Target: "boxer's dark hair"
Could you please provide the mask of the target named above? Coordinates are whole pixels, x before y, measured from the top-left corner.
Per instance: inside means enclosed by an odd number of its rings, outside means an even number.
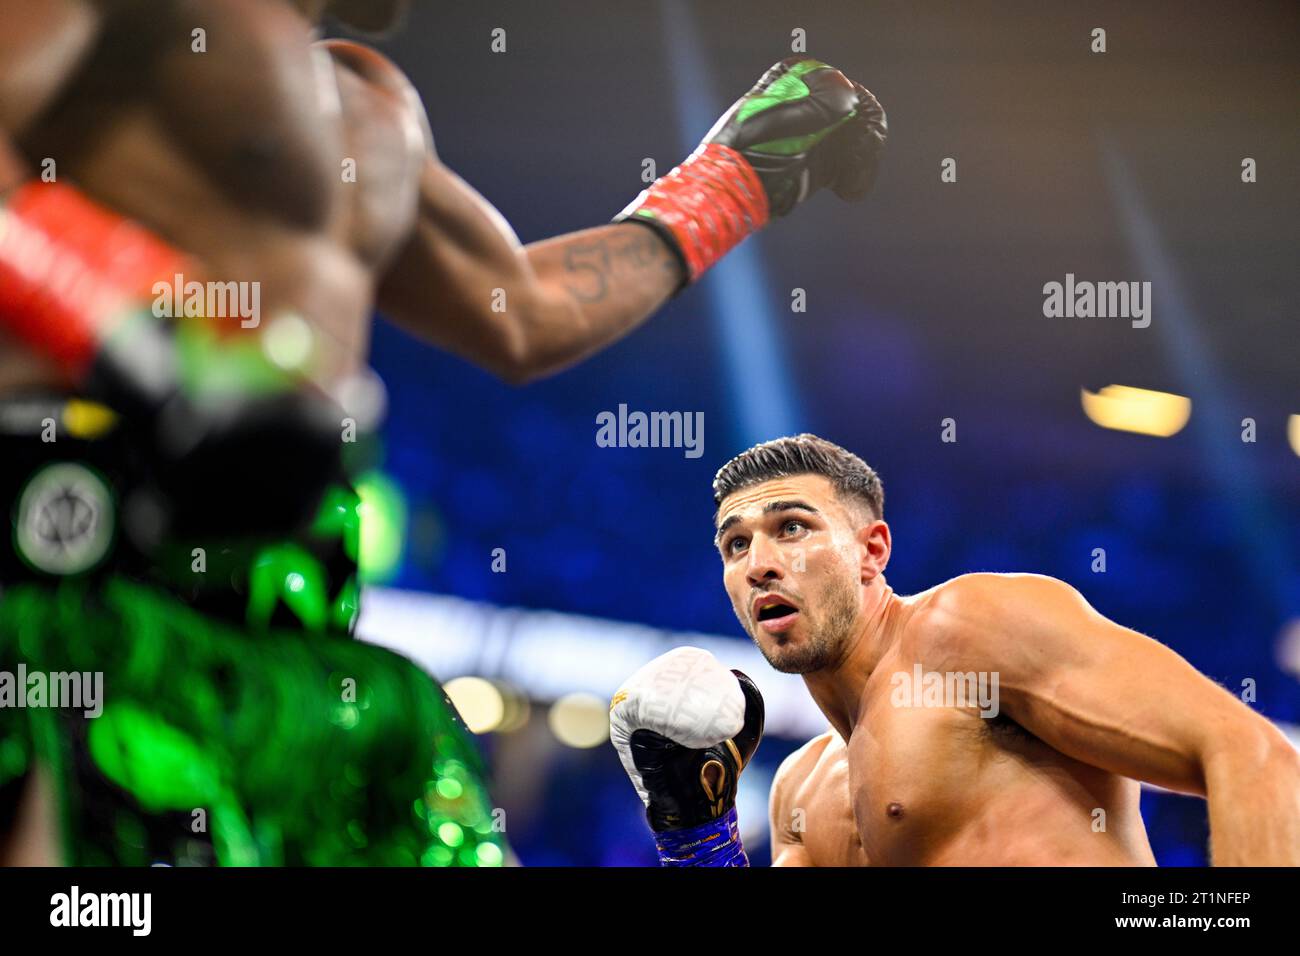
[[[831,442],[809,433],[804,433],[758,444],[730,460],[717,472],[713,484],[714,501],[717,506],[727,497],[740,489],[776,478],[808,474],[820,475],[828,479],[841,497],[868,506],[873,518],[883,518],[883,486],[877,473],[858,456]]]

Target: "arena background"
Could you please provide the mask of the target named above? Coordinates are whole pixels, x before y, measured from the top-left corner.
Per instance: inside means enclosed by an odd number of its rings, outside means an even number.
[[[633,336],[575,370],[518,390],[380,324],[372,359],[389,386],[390,414],[368,489],[366,548],[373,583],[361,631],[412,656],[452,682],[453,693],[482,734],[509,840],[525,865],[655,864],[640,805],[604,735],[606,701],[623,677],[668,646],[702,642],[758,680],[769,701],[769,732],[743,782],[739,813],[752,860],[767,863],[766,790],[782,757],[825,726],[798,681],[764,666],[731,615],[712,542],[710,480],[721,462],[756,441],[808,429],[857,451],[882,474],[895,547],[887,578],[903,594],[969,571],[1038,571],[1070,581],[1104,614],[1163,641],[1277,723],[1300,724],[1300,426],[1297,246],[1300,152],[1296,105],[1300,10],[1294,3],[818,3],[549,0],[542,2],[418,3],[405,34],[384,45],[425,95],[441,157],[503,211],[525,242],[606,221],[639,191],[647,157],[664,173],[688,153],[716,117],[806,30],[807,50],[873,89],[888,111],[891,137],[877,192],[859,207],[824,196],[757,237]],[[1153,323],[1143,330],[1122,319],[1044,318],[1043,284],[1079,280],[1153,282]],[[628,410],[704,412],[704,451],[597,447],[596,415]],[[1142,808],[1159,863],[1204,864],[1208,831],[1203,801],[1146,790]],[[1112,385],[1158,390],[1190,399],[1188,424],[1165,439],[1099,426],[1127,399],[1103,396],[1086,415],[1082,395]],[[941,161],[957,160],[957,182],[940,182]],[[506,52],[491,52],[492,29],[505,29]],[[1106,29],[1106,53],[1090,51],[1096,27]],[[1258,182],[1241,181],[1245,158],[1256,160]],[[792,312],[794,289],[804,289],[807,311]],[[957,441],[942,441],[942,420],[953,419]],[[1152,427],[1180,418],[1176,400]]]

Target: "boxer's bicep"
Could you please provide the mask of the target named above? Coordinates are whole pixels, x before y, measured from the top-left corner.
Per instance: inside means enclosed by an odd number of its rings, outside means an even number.
[[[785,868],[792,867],[804,867],[808,868],[816,866],[806,848],[801,843],[772,843],[772,866]]]
[[[784,778],[779,770],[772,786],[769,807],[770,847],[773,867],[810,867],[815,865],[802,841],[801,835],[792,826],[791,802],[793,798],[794,785],[788,774]]]
[[[1032,575],[983,576],[954,612],[953,640],[946,641],[940,669],[996,673],[999,710],[1061,753],[1106,770],[1183,792],[1205,793],[1204,758],[1214,749],[1261,719],[1241,702],[1206,678],[1171,649],[1137,632],[1113,623],[1093,609],[1075,589],[1054,579]]]
[[[508,377],[511,365],[522,349],[520,313],[531,307],[536,282],[516,235],[501,214],[455,173],[431,155],[421,179],[419,214],[414,231],[382,279],[378,292],[379,310],[390,320],[426,341],[492,371]]]
[[[811,867],[816,866],[803,842],[803,836],[806,822],[803,818],[803,811],[794,805],[799,784],[807,780],[817,763],[817,758],[829,738],[829,733],[812,739],[784,758],[773,778],[769,801],[769,819],[772,866],[791,867]]]
[[[769,796],[769,820],[772,866],[804,866],[811,865],[806,861],[807,853],[789,824],[789,807],[792,796],[791,765],[798,755],[797,751],[784,759],[774,776]]]

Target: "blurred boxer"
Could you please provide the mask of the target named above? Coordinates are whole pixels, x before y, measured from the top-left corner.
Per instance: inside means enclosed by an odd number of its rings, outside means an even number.
[[[1139,780],[1207,799],[1215,865],[1300,865],[1300,755],[1276,728],[1156,641],[1106,620],[1063,581],[1031,574],[966,574],[910,598],[894,594],[883,576],[893,547],[879,477],[859,457],[814,435],[802,435],[757,445],[725,464],[715,477],[716,535],[726,589],[741,624],[775,670],[799,674],[844,746],[847,787],[833,786],[828,801],[850,809],[865,856],[874,865],[1152,865],[1154,861],[1139,812]],[[657,688],[636,705],[639,714],[657,714],[662,660],[649,664],[637,686]],[[708,731],[728,737],[741,727],[733,710],[740,691],[715,678],[732,707]],[[693,714],[679,709],[654,730],[678,742]],[[817,767],[816,743],[788,766],[779,785],[798,787],[794,768]],[[798,799],[774,793],[774,827],[797,832],[783,816],[797,808]],[[692,738],[677,747],[677,760],[689,764],[688,749],[717,742]],[[810,860],[775,843],[784,863]],[[696,700],[693,713],[723,712],[716,704]],[[697,663],[716,677],[722,664]],[[828,827],[843,816],[825,812]]]
[[[287,646],[263,658],[243,642],[290,629],[346,638],[356,618],[359,502],[340,463],[339,413],[331,403],[364,366],[372,311],[513,383],[555,372],[626,334],[746,237],[823,187],[855,200],[871,188],[886,127],[876,99],[829,66],[801,56],[777,64],[722,118],[688,160],[642,193],[608,225],[522,247],[498,213],[438,160],[423,105],[403,73],[373,49],[348,41],[312,42],[328,14],[363,30],[383,30],[401,19],[401,0],[0,0],[0,395],[1,491],[17,532],[0,552],[0,659],[14,656],[20,628],[36,633],[49,670],[68,657],[116,669],[134,641],[167,633],[164,649],[203,645],[203,653],[178,654],[163,686],[200,686],[233,707],[238,684],[281,680],[329,715],[339,693],[287,661],[302,649]],[[408,688],[372,705],[364,727],[391,726],[373,738],[311,721],[284,727],[283,752],[311,758],[254,761],[267,742],[252,731],[238,741],[222,728],[265,726],[235,714],[169,708],[161,687],[129,688],[156,705],[157,743],[181,725],[200,758],[225,767],[357,766],[369,789],[322,780],[297,795],[290,779],[212,778],[205,794],[143,794],[144,777],[107,759],[85,726],[42,732],[19,721],[0,730],[14,745],[0,781],[0,834],[44,799],[89,808],[68,818],[61,857],[70,862],[399,863],[494,865],[503,854],[485,818],[472,748],[442,695],[403,661],[348,643],[318,641],[307,661]],[[234,323],[211,300],[158,310],[158,282],[255,291],[257,307]],[[220,841],[191,838],[182,825],[193,807],[221,806]],[[425,783],[458,773],[471,806],[445,807]],[[8,859],[48,859],[59,841],[32,838],[8,849]],[[103,823],[131,806],[134,825],[119,832]],[[111,707],[94,732],[102,744],[121,712]],[[221,557],[213,573],[195,571],[198,551]],[[85,616],[75,647],[64,623],[71,612]],[[416,793],[427,803],[427,820],[409,814]],[[458,826],[452,843],[439,842],[445,821]],[[42,784],[41,766],[64,768]],[[147,766],[166,754],[134,753]]]
[[[398,68],[373,49],[343,39],[312,44],[312,31],[326,12],[373,27],[400,13],[405,3],[231,0],[4,0],[4,105],[0,128],[36,171],[46,156],[57,160],[59,177],[119,214],[142,224],[193,259],[197,278],[259,282],[265,315],[297,314],[314,327],[321,362],[335,372],[365,361],[372,308],[420,337],[513,382],[525,382],[572,364],[629,332],[747,236],[825,187],[853,200],[870,190],[885,135],[885,115],[872,95],[829,66],[805,57],[780,62],[724,116],[688,160],[643,192],[609,224],[522,247],[500,214],[438,160],[420,97]],[[5,348],[0,387],[63,380],[53,363],[37,361],[32,349]],[[193,51],[195,29],[205,30],[205,51]]]

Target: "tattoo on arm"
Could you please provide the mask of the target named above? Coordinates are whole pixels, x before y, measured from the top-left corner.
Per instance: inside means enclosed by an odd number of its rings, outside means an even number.
[[[564,286],[577,301],[587,304],[603,301],[610,293],[611,280],[618,274],[630,274],[656,269],[671,271],[677,269],[677,262],[654,233],[647,229],[642,229],[643,234],[612,241],[606,238],[575,242],[565,249],[565,270],[569,277]]]

